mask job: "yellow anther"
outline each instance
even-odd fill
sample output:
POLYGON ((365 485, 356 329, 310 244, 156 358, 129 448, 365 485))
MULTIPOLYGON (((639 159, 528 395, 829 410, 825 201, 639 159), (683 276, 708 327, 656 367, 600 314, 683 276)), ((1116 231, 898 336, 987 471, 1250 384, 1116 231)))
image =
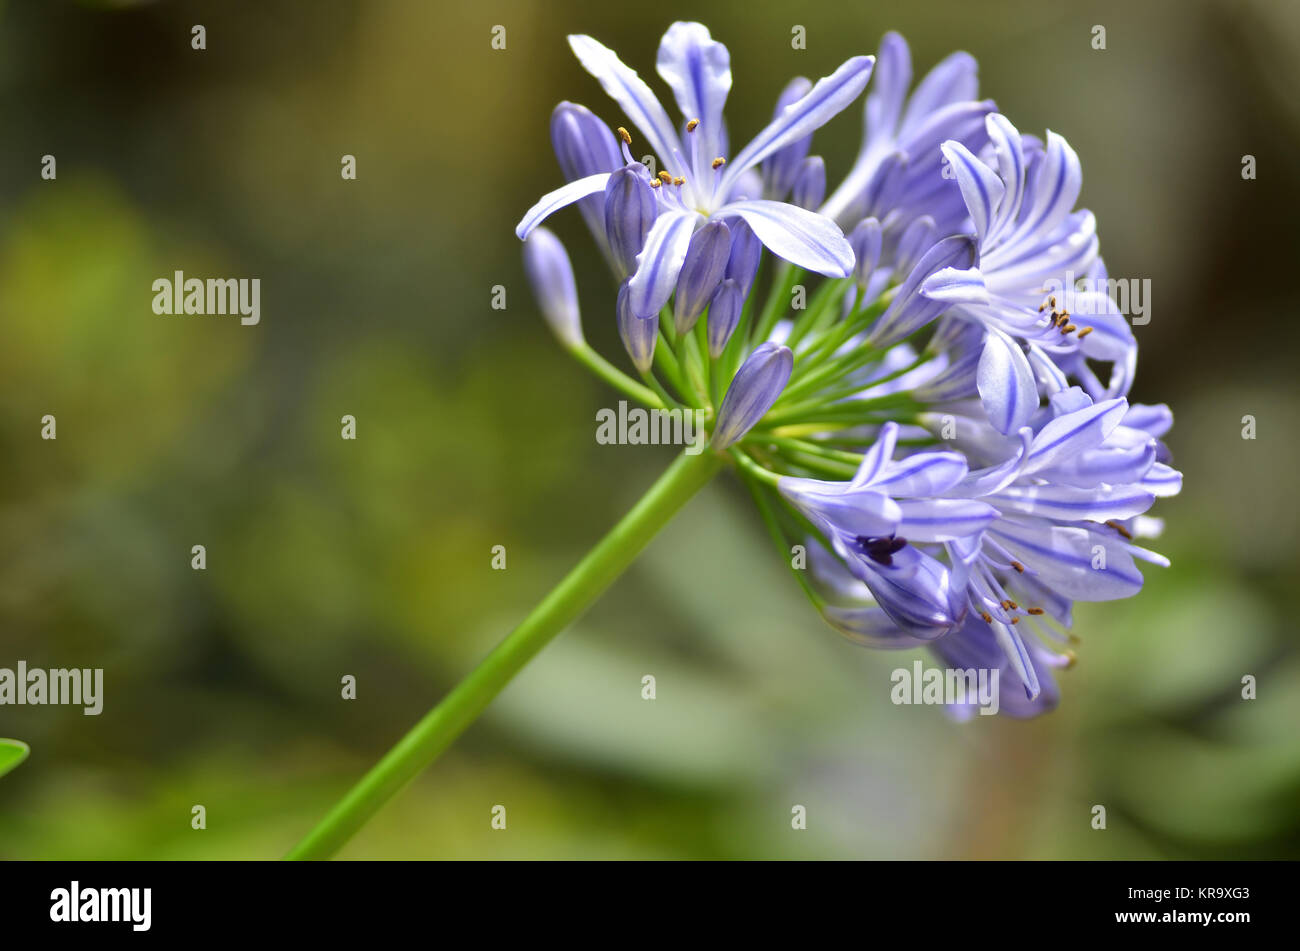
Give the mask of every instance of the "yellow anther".
POLYGON ((689 133, 694 131, 699 124, 699 119, 690 119, 686 125, 686 131, 689 133))
POLYGON ((618 127, 617 132, 621 140, 626 144, 630 145, 632 141, 630 134, 626 128, 622 127, 618 127))
POLYGON ((718 157, 713 160, 712 164, 712 168, 716 170, 717 169, 726 164, 726 159, 722 157, 718 157))

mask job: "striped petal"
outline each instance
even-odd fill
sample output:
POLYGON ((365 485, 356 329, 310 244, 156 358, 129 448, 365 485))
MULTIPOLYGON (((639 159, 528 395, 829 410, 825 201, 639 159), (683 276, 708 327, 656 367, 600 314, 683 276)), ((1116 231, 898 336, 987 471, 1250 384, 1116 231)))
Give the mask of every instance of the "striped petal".
POLYGON ((605 91, 623 110, 627 117, 640 130, 662 161, 670 161, 675 151, 681 153, 680 143, 673 124, 657 98, 646 83, 611 50, 590 36, 572 35, 567 38, 572 50, 585 69, 598 80, 605 91))
POLYGON ((848 276, 854 265, 853 250, 840 228, 830 219, 790 204, 765 200, 731 202, 715 212, 714 217, 736 217, 745 221, 763 245, 779 257, 805 269, 831 277, 840 278, 848 276))
POLYGON ((1000 433, 1009 434, 1025 425, 1039 406, 1038 390, 1031 366, 1020 346, 1010 337, 998 330, 989 327, 977 374, 977 388, 990 421, 1000 433))
POLYGON ((644 249, 637 257, 637 269, 630 282, 628 303, 633 314, 642 317, 648 317, 656 314, 666 305, 674 290, 683 265, 695 225, 700 216, 694 212, 665 212, 660 214, 646 237, 644 249))
POLYGON ((609 173, 597 173, 567 184, 543 196, 523 217, 516 228, 516 234, 521 239, 527 239, 533 230, 554 212, 585 197, 604 191, 609 178, 609 173))
POLYGON ((766 127, 726 166, 719 188, 720 193, 726 194, 739 175, 776 151, 814 132, 850 104, 862 91, 870 77, 874 63, 874 56, 858 56, 848 60, 832 74, 819 80, 806 95, 788 107, 766 127))

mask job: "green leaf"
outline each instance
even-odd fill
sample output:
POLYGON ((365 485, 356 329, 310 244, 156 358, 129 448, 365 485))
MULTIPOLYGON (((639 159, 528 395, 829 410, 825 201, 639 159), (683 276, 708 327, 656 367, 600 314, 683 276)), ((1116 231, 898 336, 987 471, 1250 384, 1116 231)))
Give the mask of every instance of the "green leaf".
POLYGON ((19 740, 0 738, 0 777, 2 777, 20 764, 28 756, 30 749, 27 744, 19 740))

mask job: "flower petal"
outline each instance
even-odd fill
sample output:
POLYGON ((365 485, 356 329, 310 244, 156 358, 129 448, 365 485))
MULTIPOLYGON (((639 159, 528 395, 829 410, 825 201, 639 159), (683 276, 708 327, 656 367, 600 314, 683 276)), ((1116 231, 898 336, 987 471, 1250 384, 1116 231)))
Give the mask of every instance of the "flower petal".
POLYGON ((995 328, 989 327, 977 374, 977 388, 990 421, 1000 433, 1010 434, 1026 424, 1038 407, 1039 399, 1037 387, 1029 361, 1020 347, 1013 339, 995 328))
POLYGON ((1131 518, 1148 510, 1155 500, 1155 494, 1135 486, 1114 486, 1103 484, 1090 488, 1047 484, 1038 485, 1012 486, 989 498, 1003 510, 1068 521, 1092 520, 1100 522, 1131 518))
POLYGON ((1043 520, 1003 517, 986 530, 1045 585, 1062 595, 1076 600, 1101 601, 1121 599, 1137 593, 1144 582, 1121 537, 1108 531, 1093 531, 1083 527, 1058 525, 1043 520))
POLYGON ((720 193, 727 194, 731 185, 741 173, 757 164, 770 154, 814 132, 850 104, 863 90, 872 72, 874 56, 858 56, 848 60, 830 75, 819 80, 807 94, 789 107, 766 127, 727 164, 719 188, 720 193))
POLYGON ((818 214, 786 203, 763 200, 731 202, 715 212, 715 217, 739 217, 747 223, 764 246, 780 257, 798 266, 830 277, 843 278, 850 273, 854 264, 852 248, 840 229, 833 221, 818 214))
POLYGON ((698 119, 700 124, 691 135, 703 136, 699 152, 704 162, 710 162, 721 153, 723 109, 732 84, 729 52, 725 45, 714 40, 706 26, 692 22, 675 22, 668 28, 660 43, 656 64, 658 73, 673 91, 678 107, 687 119, 698 119))
POLYGON ((923 281, 920 288, 921 294, 928 299, 953 303, 987 304, 989 299, 983 276, 978 268, 961 269, 949 267, 935 272, 923 281))
POLYGON ((962 195, 975 227, 976 236, 983 245, 1005 195, 1005 188, 997 174, 959 142, 949 140, 941 146, 943 154, 947 159, 959 185, 962 195))
POLYGON ((895 498, 936 496, 943 494, 963 479, 967 474, 968 466, 964 456, 959 453, 948 451, 916 453, 896 462, 887 463, 883 471, 872 483, 872 487, 886 492, 895 498))
POLYGON ((527 239, 529 235, 539 224, 556 211, 583 198, 604 191, 610 173, 597 173, 567 184, 543 196, 523 217, 516 228, 516 234, 521 239, 527 239))
POLYGON ((680 143, 673 124, 655 95, 637 73, 622 62, 614 52, 590 36, 582 35, 570 35, 568 39, 572 50, 585 69, 598 80, 607 94, 617 102, 632 123, 640 130, 662 161, 670 161, 675 150, 681 152, 680 143))
POLYGON ((641 318, 657 314, 671 297, 684 262, 695 225, 700 216, 696 212, 672 211, 660 214, 646 237, 644 248, 637 258, 637 269, 631 279, 628 303, 632 312, 641 318))
POLYGON ((897 500, 902 516, 897 532, 911 541, 932 542, 945 542, 977 534, 998 518, 998 510, 982 501, 963 499, 905 499, 897 500))
POLYGON ((1059 416, 1045 424, 1034 439, 1024 472, 1027 475, 1045 470, 1059 460, 1068 460, 1086 451, 1100 446, 1120 422, 1127 411, 1127 401, 1121 398, 1102 402, 1059 416))

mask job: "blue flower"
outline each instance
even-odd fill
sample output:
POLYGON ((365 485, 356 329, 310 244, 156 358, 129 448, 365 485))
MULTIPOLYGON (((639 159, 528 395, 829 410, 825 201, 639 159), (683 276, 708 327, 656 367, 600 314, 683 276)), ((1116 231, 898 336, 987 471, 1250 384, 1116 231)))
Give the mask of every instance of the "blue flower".
POLYGON ((642 79, 595 39, 571 36, 571 47, 657 154, 658 174, 632 159, 630 132, 614 133, 583 108, 563 103, 552 119, 552 138, 568 184, 544 197, 519 224, 528 270, 544 314, 574 356, 646 405, 697 410, 710 430, 709 450, 730 460, 756 497, 783 556, 803 544, 813 579, 800 578, 826 622, 856 643, 885 650, 925 647, 947 666, 998 671, 1001 713, 1019 718, 1044 713, 1061 700, 1054 673, 1074 663, 1068 634, 1075 602, 1130 598, 1144 587, 1139 563, 1169 564, 1136 540, 1158 534, 1162 523, 1148 513, 1158 499, 1177 494, 1182 481, 1164 439, 1174 420, 1168 406, 1129 403, 1136 372, 1137 337, 1112 299, 1092 213, 1075 208, 1082 180, 1079 158, 1060 135, 1024 136, 977 91, 975 60, 953 53, 911 89, 911 56, 901 36, 884 36, 866 101, 863 146, 847 177, 828 188, 825 162, 812 151, 814 131, 859 96, 872 74, 873 58, 855 56, 817 84, 798 77, 783 89, 770 125, 730 159, 723 111, 731 85, 729 55, 700 24, 676 23, 662 39, 657 65, 686 121, 677 128, 642 79), (582 341, 571 269, 561 246, 538 222, 576 201, 621 282, 613 308, 620 338, 645 386, 608 364, 582 341), (753 292, 765 246, 777 257, 771 298, 753 292))
MULTIPOLYGON (((840 228, 829 219, 795 205, 754 197, 745 175, 770 156, 806 137, 849 105, 867 84, 874 60, 869 56, 853 57, 786 108, 744 148, 730 158, 725 155, 727 140, 722 111, 732 84, 729 53, 700 23, 673 23, 660 43, 657 71, 672 90, 686 122, 680 135, 649 86, 610 50, 589 36, 570 36, 570 44, 579 61, 597 79, 650 144, 663 170, 655 180, 639 165, 656 194, 657 214, 637 261, 628 300, 639 317, 657 313, 671 298, 695 231, 709 220, 744 221, 761 243, 778 256, 808 270, 834 277, 846 277, 853 265, 852 251, 840 228)), ((586 174, 544 196, 521 220, 515 232, 523 239, 552 212, 605 190, 613 169, 586 174)), ((631 136, 623 133, 623 157, 628 166, 636 165, 628 148, 631 136)))

